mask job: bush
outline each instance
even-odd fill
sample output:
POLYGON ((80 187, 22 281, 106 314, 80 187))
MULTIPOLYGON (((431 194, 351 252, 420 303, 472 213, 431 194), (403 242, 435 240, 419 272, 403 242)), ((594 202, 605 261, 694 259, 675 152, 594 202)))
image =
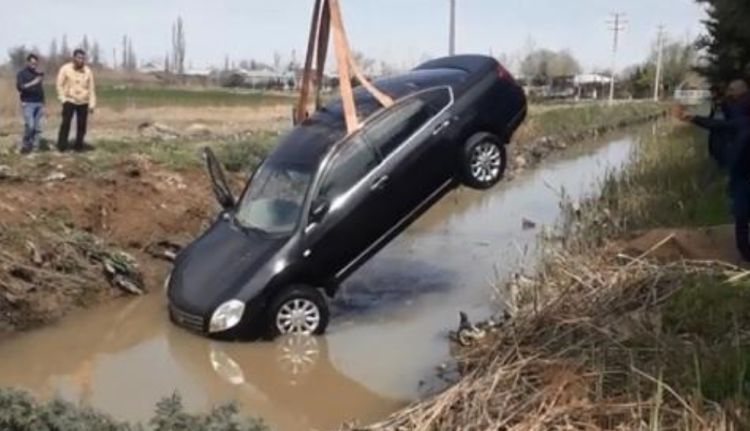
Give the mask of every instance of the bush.
POLYGON ((237 406, 232 404, 218 407, 205 415, 185 413, 180 395, 175 394, 160 401, 156 407, 155 415, 149 422, 148 426, 117 421, 107 415, 87 407, 81 407, 57 398, 45 403, 38 402, 27 392, 6 388, 0 390, 0 429, 4 431, 115 431, 189 431, 193 430, 222 431, 263 431, 268 429, 261 421, 240 417, 237 406))

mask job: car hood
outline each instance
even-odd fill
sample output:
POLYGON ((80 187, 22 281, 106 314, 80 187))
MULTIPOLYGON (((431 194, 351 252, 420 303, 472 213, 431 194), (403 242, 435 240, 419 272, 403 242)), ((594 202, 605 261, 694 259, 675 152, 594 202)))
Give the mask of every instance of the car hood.
POLYGON ((250 231, 245 231, 233 225, 231 221, 222 219, 218 221, 182 252, 176 261, 173 270, 169 290, 169 298, 171 303, 184 311, 201 315, 213 312, 214 308, 224 301, 235 298, 249 300, 248 292, 239 292, 249 284, 253 277, 268 265, 272 265, 274 256, 289 239, 272 237, 250 231))

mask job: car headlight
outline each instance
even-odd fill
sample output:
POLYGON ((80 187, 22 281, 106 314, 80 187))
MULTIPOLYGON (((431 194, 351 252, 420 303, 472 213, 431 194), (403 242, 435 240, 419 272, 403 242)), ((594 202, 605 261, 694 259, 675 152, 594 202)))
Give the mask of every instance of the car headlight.
POLYGON ((209 327, 209 332, 214 333, 227 330, 237 325, 241 321, 245 306, 244 302, 237 300, 231 300, 224 303, 217 308, 213 314, 211 320, 209 327))

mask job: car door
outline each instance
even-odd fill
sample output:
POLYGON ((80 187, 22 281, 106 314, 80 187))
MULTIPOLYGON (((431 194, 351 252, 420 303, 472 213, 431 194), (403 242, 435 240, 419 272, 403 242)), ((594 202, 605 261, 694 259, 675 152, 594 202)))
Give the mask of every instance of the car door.
POLYGON ((388 230, 399 228, 443 187, 451 176, 450 140, 446 138, 450 132, 452 121, 449 108, 452 101, 452 93, 449 87, 441 87, 418 93, 404 100, 368 123, 363 130, 366 139, 378 152, 383 160, 380 180, 383 184, 381 198, 386 206, 379 219, 381 234, 386 234, 388 230))
POLYGON ((320 282, 335 281, 338 273, 344 269, 378 237, 379 229, 372 221, 373 208, 378 205, 379 194, 373 192, 373 182, 380 164, 380 159, 376 152, 363 138, 361 132, 348 137, 328 162, 313 192, 311 211, 316 211, 319 207, 324 206, 323 215, 310 215, 308 224, 305 229, 305 240, 306 248, 304 252, 312 278, 320 282))

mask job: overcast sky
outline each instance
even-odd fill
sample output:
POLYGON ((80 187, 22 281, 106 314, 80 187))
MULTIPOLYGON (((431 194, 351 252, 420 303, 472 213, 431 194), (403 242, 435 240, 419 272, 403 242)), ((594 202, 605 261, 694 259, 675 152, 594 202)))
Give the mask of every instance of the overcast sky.
MULTIPOLYGON (((303 57, 313 0, 45 0, 23 1, 0 0, 3 4, 0 16, 0 53, 15 45, 37 46, 46 54, 52 38, 66 34, 72 45, 86 35, 99 41, 109 62, 124 33, 130 35, 139 60, 162 58, 169 49, 171 23, 181 14, 185 22, 188 59, 195 68, 223 64, 226 54, 235 60, 254 58, 271 64, 275 50, 288 60, 295 48, 298 60, 303 57)), ((627 29, 622 37, 619 65, 623 66, 643 61, 655 37, 658 24, 664 24, 670 35, 676 38, 695 37, 702 32, 703 10, 692 0, 458 0, 458 51, 516 55, 533 39, 536 46, 557 49, 570 49, 586 69, 609 67, 612 39, 605 22, 612 11, 627 12, 627 29)), ((401 65, 410 65, 426 55, 435 56, 446 54, 448 34, 448 0, 340 0, 352 47, 372 57, 401 65)))

